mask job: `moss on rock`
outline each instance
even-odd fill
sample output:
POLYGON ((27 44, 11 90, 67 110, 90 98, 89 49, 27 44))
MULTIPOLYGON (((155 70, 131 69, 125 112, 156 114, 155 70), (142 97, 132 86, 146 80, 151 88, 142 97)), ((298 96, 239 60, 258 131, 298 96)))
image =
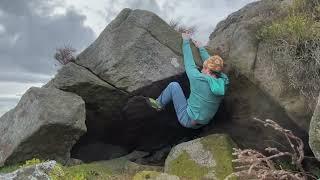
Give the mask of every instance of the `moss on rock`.
POLYGON ((182 154, 175 159, 171 161, 170 169, 170 173, 183 177, 190 179, 194 179, 195 180, 204 175, 209 173, 210 169, 207 167, 200 166, 190 158, 189 154, 187 152, 183 152, 182 154))
POLYGON ((233 172, 233 167, 232 163, 233 157, 232 152, 233 154, 233 148, 237 146, 236 145, 228 135, 222 134, 216 134, 209 136, 206 138, 201 139, 201 142, 206 150, 209 150, 212 154, 213 155, 216 162, 217 166, 214 167, 215 174, 218 179, 223 179, 227 176, 233 172))
POLYGON ((133 180, 179 180, 180 178, 176 176, 167 174, 165 173, 163 173, 155 171, 142 171, 138 173, 133 177, 133 180))
MULTIPOLYGON (((77 180, 93 180, 97 179, 102 180, 115 180, 132 179, 134 175, 138 172, 146 170, 151 171, 163 171, 163 168, 158 166, 153 166, 141 165, 130 161, 125 157, 104 161, 100 161, 89 163, 85 163, 77 165, 71 166, 64 166, 54 161, 55 165, 49 169, 43 172, 47 177, 53 180, 68 180, 72 179, 77 180)), ((24 173, 15 173, 17 170, 22 172, 26 171, 21 168, 27 168, 41 164, 49 161, 45 161, 37 159, 31 159, 23 163, 4 167, 0 168, 0 174, 9 175, 9 173, 14 173, 19 175, 16 176, 29 176, 31 171, 27 171, 24 173)))
POLYGON ((236 146, 229 136, 224 134, 214 134, 209 136, 197 139, 187 142, 180 144, 173 148, 170 153, 166 160, 165 167, 165 172, 171 174, 176 175, 183 178, 192 179, 223 179, 230 174, 233 173, 232 157, 232 148, 236 146))

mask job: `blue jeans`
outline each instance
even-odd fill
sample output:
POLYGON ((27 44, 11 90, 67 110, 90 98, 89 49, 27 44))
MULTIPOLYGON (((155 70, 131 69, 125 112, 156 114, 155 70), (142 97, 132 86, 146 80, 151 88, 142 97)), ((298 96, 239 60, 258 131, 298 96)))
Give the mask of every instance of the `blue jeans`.
POLYGON ((175 82, 171 82, 162 92, 158 98, 157 99, 158 103, 160 104, 162 108, 172 101, 174 105, 175 110, 178 120, 182 126, 186 127, 187 128, 191 128, 196 129, 201 127, 203 125, 192 125, 192 120, 187 113, 187 106, 188 106, 186 98, 179 83, 175 82))

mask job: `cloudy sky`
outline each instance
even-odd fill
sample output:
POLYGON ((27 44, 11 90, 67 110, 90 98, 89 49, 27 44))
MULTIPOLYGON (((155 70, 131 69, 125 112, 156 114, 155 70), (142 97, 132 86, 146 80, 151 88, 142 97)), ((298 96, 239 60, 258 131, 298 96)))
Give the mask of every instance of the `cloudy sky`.
POLYGON ((183 23, 190 25, 194 25, 198 27, 198 31, 195 37, 204 43, 207 42, 209 36, 218 22, 227 17, 227 15, 239 9, 248 3, 256 0, 190 0, 186 1, 176 0, 70 0, 0 0, 0 116, 9 109, 15 106, 22 94, 31 86, 41 86, 53 77, 59 67, 54 61, 53 56, 56 48, 69 44, 78 50, 78 52, 82 50, 92 42, 112 19, 124 8, 141 9, 152 11, 168 22, 173 19, 178 19, 183 23))

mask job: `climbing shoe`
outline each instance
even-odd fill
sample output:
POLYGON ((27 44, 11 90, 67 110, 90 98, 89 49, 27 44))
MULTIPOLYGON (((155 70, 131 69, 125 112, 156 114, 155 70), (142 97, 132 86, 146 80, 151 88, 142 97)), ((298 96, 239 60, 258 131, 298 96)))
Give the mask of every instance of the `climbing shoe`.
POLYGON ((162 109, 162 108, 158 102, 156 102, 158 101, 152 98, 146 98, 147 104, 151 107, 157 111, 161 111, 162 109))

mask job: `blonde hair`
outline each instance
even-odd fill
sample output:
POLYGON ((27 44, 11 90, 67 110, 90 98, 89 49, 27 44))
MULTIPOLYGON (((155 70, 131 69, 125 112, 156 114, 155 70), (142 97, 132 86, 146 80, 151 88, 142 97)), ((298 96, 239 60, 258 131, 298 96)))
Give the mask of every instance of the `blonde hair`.
POLYGON ((215 72, 221 72, 223 68, 224 63, 223 59, 219 56, 217 55, 216 55, 209 57, 203 64, 203 66, 209 69, 210 71, 215 72))

